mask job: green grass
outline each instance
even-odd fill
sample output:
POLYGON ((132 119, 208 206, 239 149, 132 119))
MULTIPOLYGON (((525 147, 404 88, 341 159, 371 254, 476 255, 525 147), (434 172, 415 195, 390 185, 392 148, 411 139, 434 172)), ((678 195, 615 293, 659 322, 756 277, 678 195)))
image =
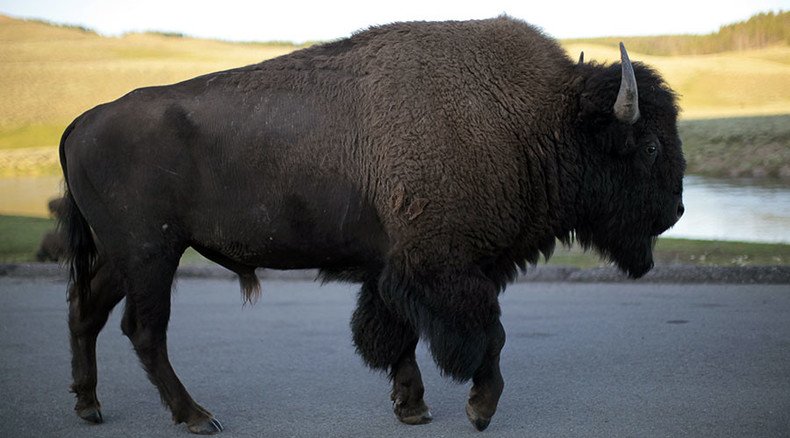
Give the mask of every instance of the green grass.
POLYGON ((28 262, 35 261, 35 255, 44 234, 55 227, 55 221, 51 219, 14 216, 0 216, 0 262, 28 262))
POLYGON ((52 146, 53 148, 59 143, 60 137, 65 129, 65 125, 57 124, 33 124, 14 128, 0 129, 0 150, 5 149, 18 149, 32 147, 52 146))
MULTIPOLYGON (((790 265, 790 245, 755 243, 711 241, 676 239, 659 239, 654 254, 657 265, 681 264, 733 266, 758 265, 790 265)), ((0 215, 0 263, 35 261, 35 253, 44 234, 55 227, 55 220, 49 219, 0 215)), ((559 247, 548 264, 563 265, 587 268, 607 265, 596 254, 584 252, 576 246, 570 249, 559 247)), ((210 262, 189 248, 182 258, 181 264, 204 264, 210 262)))
MULTIPOLYGON (((11 263, 36 262, 35 255, 41 242, 42 237, 48 232, 55 229, 56 223, 55 219, 33 217, 0 215, 0 263, 11 263)), ((190 248, 182 256, 181 264, 199 264, 212 263, 190 248)))
POLYGON ((790 179, 790 114, 781 116, 745 117, 721 119, 680 121, 679 126, 680 134, 684 144, 683 149, 688 165, 688 173, 722 177, 768 177, 790 179))
MULTIPOLYGON (((790 265, 790 245, 784 244, 696 240, 668 238, 659 238, 654 251, 654 257, 656 265, 676 265, 735 266, 764 265, 790 265)), ((558 248, 554 255, 548 263, 552 265, 563 265, 587 268, 609 265, 593 252, 585 252, 575 244, 572 248, 558 248)))
POLYGON ((742 266, 747 265, 785 265, 790 264, 790 245, 784 244, 771 244, 748 242, 736 242, 672 239, 659 239, 656 247, 657 263, 664 264, 730 265, 742 266))
POLYGON ((180 263, 182 265, 195 265, 208 264, 213 263, 198 253, 198 252, 191 248, 187 248, 187 249, 182 256, 180 263))

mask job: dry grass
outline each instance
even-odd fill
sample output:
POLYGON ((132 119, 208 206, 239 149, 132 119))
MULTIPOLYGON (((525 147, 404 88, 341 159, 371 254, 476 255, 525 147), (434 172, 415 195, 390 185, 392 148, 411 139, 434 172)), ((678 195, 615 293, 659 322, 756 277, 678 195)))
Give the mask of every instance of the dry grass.
POLYGON ((86 110, 100 103, 112 100, 138 87, 176 82, 206 73, 254 63, 292 51, 297 47, 281 44, 238 44, 199 39, 170 37, 158 34, 133 34, 118 38, 103 37, 77 29, 52 26, 43 23, 16 20, 0 16, 0 97, 0 148, 20 146, 51 146, 57 143, 58 135, 71 120, 86 110))
MULTIPOLYGON (((790 113, 790 46, 776 46, 762 49, 706 55, 672 56, 651 56, 628 52, 632 60, 644 62, 658 70, 674 90, 679 94, 683 119, 691 119, 780 114, 790 113)), ((564 46, 574 59, 583 49, 586 60, 595 60, 599 62, 613 62, 619 60, 619 51, 616 46, 603 46, 574 43, 564 46)), ((623 42, 628 46, 628 39, 623 42)))

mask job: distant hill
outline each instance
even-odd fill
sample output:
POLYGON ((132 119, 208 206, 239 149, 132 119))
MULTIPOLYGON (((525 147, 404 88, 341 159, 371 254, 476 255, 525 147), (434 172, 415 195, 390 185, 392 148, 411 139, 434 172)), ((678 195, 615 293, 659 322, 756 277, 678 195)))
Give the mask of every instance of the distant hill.
POLYGON ((712 54, 717 53, 758 49, 775 46, 790 46, 790 11, 776 13, 772 12, 760 13, 746 20, 723 26, 717 32, 706 35, 675 35, 632 37, 612 37, 564 40, 568 44, 589 43, 603 45, 615 45, 624 39, 628 40, 629 49, 643 54, 667 56, 712 54))

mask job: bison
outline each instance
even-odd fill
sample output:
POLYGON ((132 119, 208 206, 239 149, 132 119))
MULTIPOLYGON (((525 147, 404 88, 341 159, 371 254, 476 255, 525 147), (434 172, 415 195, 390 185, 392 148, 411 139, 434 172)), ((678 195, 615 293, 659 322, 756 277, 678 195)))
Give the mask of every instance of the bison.
POLYGON ((634 278, 652 269, 652 244, 683 214, 682 179, 685 165, 676 126, 678 111, 675 94, 652 68, 631 61, 621 44, 621 63, 607 65, 571 61, 557 42, 523 21, 503 17, 477 21, 397 23, 363 30, 346 39, 315 46, 254 65, 209 74, 172 85, 139 89, 84 113, 63 132, 59 155, 67 186, 65 218, 71 274, 68 305, 76 413, 88 422, 103 422, 96 394, 95 340, 113 306, 126 297, 122 328, 176 421, 197 434, 220 432, 220 422, 193 400, 170 365, 166 343, 172 281, 182 254, 188 246, 239 275, 244 300, 253 301, 260 292, 254 268, 288 269, 317 268, 323 278, 362 283, 351 321, 354 346, 369 367, 389 373, 395 416, 406 424, 431 421, 414 349, 423 338, 442 373, 459 382, 473 381, 465 412, 476 429, 485 430, 495 412, 504 384, 498 364, 505 339, 497 297, 520 270, 551 254, 557 240, 593 248, 634 278))
MULTIPOLYGON (((61 260, 66 250, 65 238, 61 230, 56 229, 51 231, 46 232, 42 238, 41 242, 35 256, 37 261, 42 262, 52 261, 55 262, 61 260)), ((60 220, 64 204, 64 198, 58 197, 51 199, 48 203, 48 207, 51 217, 60 220)))

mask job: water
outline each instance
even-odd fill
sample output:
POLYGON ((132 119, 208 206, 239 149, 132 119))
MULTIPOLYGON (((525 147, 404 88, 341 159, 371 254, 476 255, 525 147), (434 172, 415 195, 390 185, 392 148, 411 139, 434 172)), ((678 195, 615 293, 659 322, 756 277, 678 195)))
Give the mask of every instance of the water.
POLYGON ((790 243, 790 184, 760 182, 748 179, 714 179, 695 176, 686 176, 684 180, 684 199, 685 213, 679 222, 662 236, 694 239, 772 242, 790 243))
MULTIPOLYGON (((695 239, 773 242, 790 243, 790 184, 768 183, 745 179, 714 179, 695 176, 686 176, 684 184, 684 196, 685 214, 675 227, 668 231, 664 236, 695 239)), ((10 214, 46 217, 48 213, 46 205, 48 199, 61 193, 61 177, 19 177, 15 178, 0 178, 0 214, 10 214)))

